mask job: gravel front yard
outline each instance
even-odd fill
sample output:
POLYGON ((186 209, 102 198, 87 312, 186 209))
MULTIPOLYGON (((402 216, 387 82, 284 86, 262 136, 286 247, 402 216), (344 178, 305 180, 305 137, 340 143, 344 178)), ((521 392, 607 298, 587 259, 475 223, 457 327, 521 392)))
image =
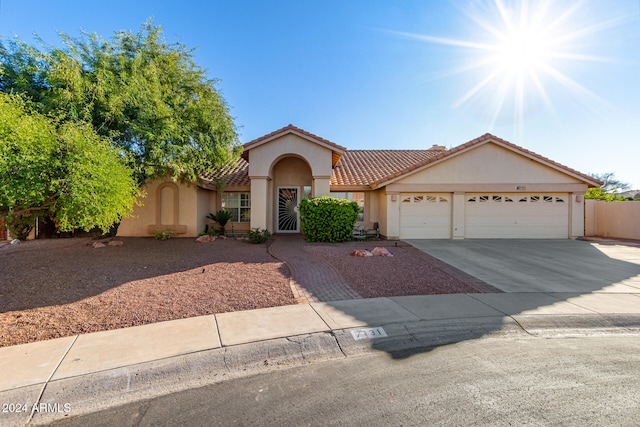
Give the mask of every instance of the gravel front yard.
POLYGON ((122 238, 124 247, 92 248, 90 239, 60 239, 28 241, 15 246, 0 246, 0 347, 59 337, 209 314, 295 304, 289 284, 289 270, 285 265, 268 254, 265 245, 254 245, 234 240, 222 240, 206 244, 195 243, 193 239, 175 239, 160 241, 150 238, 122 238))
MULTIPOLYGON (((192 239, 174 239, 159 241, 152 238, 121 238, 125 245, 120 247, 91 248, 91 239, 59 239, 28 241, 14 246, 6 244, 0 246, 0 347, 72 335, 216 313, 296 304, 289 283, 290 274, 287 265, 268 254, 266 244, 255 245, 235 240, 220 240, 210 243, 197 243, 192 239)), ((473 279, 460 274, 439 261, 403 243, 396 247, 394 242, 354 242, 343 244, 305 244, 305 251, 323 259, 339 271, 355 290, 365 297, 487 291, 473 286, 473 279), (357 247, 368 248, 387 245, 395 257, 349 257, 348 252, 357 247)))

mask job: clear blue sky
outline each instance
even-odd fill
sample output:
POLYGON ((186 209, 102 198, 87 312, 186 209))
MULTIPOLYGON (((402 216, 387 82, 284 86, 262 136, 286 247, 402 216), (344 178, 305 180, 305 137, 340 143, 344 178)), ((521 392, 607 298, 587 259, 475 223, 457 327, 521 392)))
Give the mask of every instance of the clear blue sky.
POLYGON ((5 40, 15 35, 31 43, 33 33, 54 44, 59 30, 76 36, 81 29, 108 37, 120 29, 136 31, 150 16, 163 28, 167 38, 196 48, 195 61, 208 71, 210 77, 222 79, 218 86, 231 108, 244 143, 291 123, 350 149, 416 149, 438 144, 453 147, 489 132, 582 172, 615 172, 617 178, 640 188, 640 4, 638 0, 533 1, 526 3, 503 0, 410 1, 342 0, 304 1, 199 1, 129 0, 91 1, 0 0, 0 35, 5 40))

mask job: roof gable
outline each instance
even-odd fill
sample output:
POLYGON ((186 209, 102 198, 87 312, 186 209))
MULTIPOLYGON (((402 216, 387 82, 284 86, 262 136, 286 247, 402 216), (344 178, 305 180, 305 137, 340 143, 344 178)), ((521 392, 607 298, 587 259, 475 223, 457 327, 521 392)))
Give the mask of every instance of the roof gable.
POLYGON ((282 128, 273 132, 251 141, 243 145, 244 151, 242 156, 246 161, 248 158, 248 151, 262 145, 291 134, 295 135, 305 140, 319 145, 332 151, 332 166, 336 165, 346 150, 346 148, 306 131, 291 124, 290 124, 282 128))
POLYGON ((371 184, 372 188, 379 188, 398 181, 431 167, 443 163, 483 146, 486 144, 494 144, 522 157, 527 158, 537 163, 574 179, 592 186, 598 186, 602 184, 597 180, 568 167, 551 160, 545 157, 487 133, 480 137, 444 152, 442 152, 420 163, 417 163, 389 177, 377 180, 371 184))

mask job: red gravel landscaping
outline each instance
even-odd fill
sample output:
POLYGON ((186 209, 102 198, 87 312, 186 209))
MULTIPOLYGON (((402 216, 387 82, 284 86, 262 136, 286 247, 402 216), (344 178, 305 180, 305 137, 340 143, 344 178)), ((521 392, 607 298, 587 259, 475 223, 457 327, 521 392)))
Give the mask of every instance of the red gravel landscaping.
POLYGON ((498 291, 488 285, 403 242, 383 241, 368 241, 364 242, 349 242, 341 244, 306 244, 305 250, 333 266, 360 295, 365 298, 417 295, 492 292, 498 291), (355 249, 366 249, 370 251, 377 246, 386 247, 394 257, 385 257, 381 256, 365 257, 347 256, 355 249))
MULTIPOLYGON (((0 347, 72 335, 216 313, 297 304, 289 285, 290 273, 286 264, 270 255, 266 244, 254 245, 238 240, 219 240, 209 243, 197 243, 192 239, 176 238, 161 242, 152 238, 117 238, 125 243, 122 247, 91 248, 91 239, 59 239, 28 241, 15 245, 0 244, 0 347)), ((451 293, 491 292, 482 283, 402 242, 374 242, 353 242, 342 244, 304 244, 304 250, 334 267, 357 292, 364 297, 451 293), (371 248, 386 245, 395 257, 351 257, 347 255, 355 248, 371 248)))

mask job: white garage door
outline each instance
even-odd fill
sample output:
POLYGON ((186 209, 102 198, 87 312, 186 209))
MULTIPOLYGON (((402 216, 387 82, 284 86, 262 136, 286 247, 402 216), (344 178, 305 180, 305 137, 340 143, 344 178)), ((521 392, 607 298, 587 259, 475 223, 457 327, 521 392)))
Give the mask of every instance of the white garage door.
POLYGON ((567 238, 569 223, 569 198, 567 193, 553 194, 466 194, 465 210, 465 238, 567 238))
POLYGON ((418 193, 412 194, 402 193, 400 197, 400 239, 407 239, 430 238, 450 238, 451 222, 451 195, 448 193, 418 193))

